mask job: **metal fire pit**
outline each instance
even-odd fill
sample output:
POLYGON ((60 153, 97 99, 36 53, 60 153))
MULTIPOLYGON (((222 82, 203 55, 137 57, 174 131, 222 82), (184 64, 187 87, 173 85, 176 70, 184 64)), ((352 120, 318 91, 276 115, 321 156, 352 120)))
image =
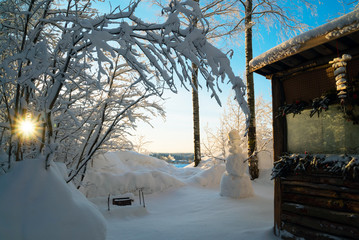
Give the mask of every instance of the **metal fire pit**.
MULTIPOLYGON (((123 206, 133 205, 132 204, 132 202, 135 200, 130 197, 121 196, 123 197, 117 197, 111 198, 111 194, 108 195, 107 203, 108 211, 110 211, 111 200, 112 198, 112 205, 123 206)), ((137 189, 139 192, 139 204, 145 208, 145 201, 144 197, 143 188, 139 188, 137 189)))
POLYGON ((133 200, 128 197, 123 197, 125 198, 113 198, 112 201, 112 205, 122 206, 131 205, 133 200))

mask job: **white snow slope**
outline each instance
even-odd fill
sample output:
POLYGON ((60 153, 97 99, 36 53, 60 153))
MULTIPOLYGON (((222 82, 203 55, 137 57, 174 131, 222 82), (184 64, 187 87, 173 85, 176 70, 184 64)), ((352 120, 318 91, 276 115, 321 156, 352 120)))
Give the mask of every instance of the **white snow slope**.
POLYGON ((225 168, 223 163, 209 160, 201 162, 200 168, 194 168, 192 165, 179 169, 161 160, 131 152, 117 152, 115 153, 108 153, 95 159, 93 167, 89 171, 85 179, 85 187, 81 190, 86 194, 91 196, 90 200, 97 204, 107 221, 107 240, 124 239, 154 239, 158 240, 189 239, 224 240, 237 239, 277 239, 273 234, 273 182, 270 181, 269 170, 261 170, 261 178, 252 182, 255 193, 254 197, 242 199, 234 199, 220 196, 220 181, 225 168), (118 196, 126 192, 135 193, 133 205, 129 206, 111 206, 108 212, 107 198, 109 193, 113 196, 118 196), (140 206, 136 188, 143 188, 145 193, 145 200, 146 208, 140 206))
POLYGON ((18 163, 10 172, 0 176, 0 240, 65 240, 126 240, 137 239, 166 240, 171 239, 192 240, 270 239, 277 239, 273 234, 273 184, 269 179, 269 171, 262 170, 260 179, 253 181, 255 197, 236 199, 220 196, 220 179, 225 170, 224 163, 209 160, 201 162, 200 167, 195 168, 191 165, 181 169, 175 167, 161 160, 131 152, 116 152, 103 155, 94 160, 93 167, 89 168, 82 190, 95 205, 90 202, 70 184, 66 184, 64 180, 65 170, 64 165, 52 163, 48 170, 44 170, 44 160, 28 160, 18 163), (131 206, 111 206, 108 212, 108 193, 112 197, 126 194, 133 197, 134 201, 131 206), (137 188, 143 188, 146 208, 139 204, 137 188))
POLYGON ((66 173, 66 166, 60 164, 52 163, 47 171, 45 168, 45 163, 44 159, 36 159, 19 162, 10 172, 0 176, 0 240, 69 240, 73 239, 96 240, 101 240, 105 238, 106 234, 106 226, 105 219, 95 206, 90 202, 71 184, 66 184, 64 177, 66 173))

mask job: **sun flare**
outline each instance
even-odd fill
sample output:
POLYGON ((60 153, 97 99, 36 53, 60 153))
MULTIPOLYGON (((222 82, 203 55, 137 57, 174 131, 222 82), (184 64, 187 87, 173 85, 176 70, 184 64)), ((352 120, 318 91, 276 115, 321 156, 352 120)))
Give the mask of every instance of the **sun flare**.
POLYGON ((35 135, 36 126, 35 122, 31 119, 30 118, 27 118, 20 120, 18 123, 17 131, 22 137, 29 138, 35 135))

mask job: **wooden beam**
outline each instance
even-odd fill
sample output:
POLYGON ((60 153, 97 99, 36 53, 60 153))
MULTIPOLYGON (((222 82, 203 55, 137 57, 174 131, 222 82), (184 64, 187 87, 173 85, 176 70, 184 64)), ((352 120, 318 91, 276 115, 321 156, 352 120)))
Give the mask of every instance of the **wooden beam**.
POLYGON ((318 56, 322 56, 320 54, 312 49, 309 49, 300 53, 302 57, 304 57, 308 61, 318 57, 318 56))
POLYGON ((300 58, 293 57, 296 55, 293 55, 289 57, 281 60, 281 62, 282 62, 289 66, 293 68, 294 67, 302 63, 301 62, 299 59, 300 58))
POLYGON ((284 151, 285 153, 287 149, 287 133, 286 118, 278 118, 276 117, 279 107, 283 105, 285 102, 285 95, 283 86, 282 81, 278 78, 272 76, 271 83, 272 81, 272 99, 273 97, 272 106, 273 129, 274 154, 274 161, 277 161, 284 151))
MULTIPOLYGON (((284 229, 287 233, 282 235, 281 238, 285 240, 297 240, 302 238, 306 239, 310 239, 331 240, 338 240, 338 237, 336 236, 315 231, 309 228, 299 226, 294 224, 288 223, 283 223, 283 231, 284 229), (293 234, 295 236, 292 236, 288 234, 289 233, 293 234)), ((347 240, 350 238, 340 238, 340 240, 347 240)))
POLYGON ((281 180, 286 184, 291 184, 288 182, 292 182, 294 181, 299 182, 303 182, 303 184, 307 183, 326 184, 347 189, 345 188, 354 189, 350 191, 359 189, 359 183, 357 182, 352 181, 344 180, 342 176, 331 174, 327 172, 321 171, 316 171, 315 174, 309 174, 305 173, 298 175, 289 176, 281 180))
POLYGON ((309 206, 305 204, 289 203, 283 203, 282 206, 282 210, 284 211, 293 213, 299 215, 305 215, 311 217, 313 217, 319 219, 326 219, 336 223, 338 223, 350 226, 357 228, 359 227, 359 214, 355 213, 349 213, 337 211, 334 211, 326 209, 315 207, 309 206))
POLYGON ((290 223, 294 225, 305 227, 313 230, 314 231, 318 232, 318 235, 323 234, 331 234, 340 238, 344 237, 347 238, 356 239, 359 235, 359 229, 356 227, 348 226, 340 223, 336 223, 329 221, 306 216, 302 215, 298 215, 293 213, 287 212, 283 212, 282 217, 282 221, 290 223))
POLYGON ((309 195, 321 197, 325 197, 333 199, 340 199, 348 201, 359 201, 359 195, 356 193, 352 193, 344 192, 340 190, 335 190, 335 187, 334 190, 329 186, 325 186, 321 188, 310 186, 312 187, 304 186, 292 185, 288 185, 283 183, 282 190, 283 188, 283 192, 299 194, 309 195))
MULTIPOLYGON (((336 57, 337 57, 337 53, 336 53, 329 56, 325 56, 308 61, 302 64, 301 65, 291 69, 279 72, 271 73, 267 73, 267 75, 272 74, 277 77, 281 77, 280 78, 284 77, 293 76, 302 72, 307 71, 315 70, 316 69, 327 68, 331 67, 331 64, 329 64, 329 61, 336 57)), ((354 57, 351 59, 355 59, 359 58, 359 45, 358 47, 349 49, 345 53, 352 55, 354 57)))
POLYGON ((340 56, 344 53, 340 51, 344 51, 348 49, 350 47, 347 45, 341 40, 343 38, 338 39, 334 40, 336 41, 331 41, 327 43, 327 47, 328 46, 330 45, 335 51, 336 52, 338 51, 339 52, 339 56, 340 56))
POLYGON ((280 236, 280 232, 282 229, 282 221, 281 217, 282 209, 282 200, 281 202, 282 197, 281 182, 280 178, 276 178, 274 181, 274 228, 273 228, 275 236, 280 236))
POLYGON ((347 36, 349 38, 357 45, 359 45, 359 31, 352 34, 347 36))
MULTIPOLYGON (((285 99, 283 86, 281 80, 277 78, 271 78, 272 88, 272 98, 273 96, 272 107, 273 127, 274 161, 278 161, 280 157, 286 149, 286 118, 276 118, 277 111, 279 107, 284 104, 285 99)), ((282 228, 281 223, 281 203, 282 205, 281 198, 282 200, 281 179, 275 179, 274 190, 274 232, 278 237, 282 228)))
POLYGON ((317 46, 313 48, 311 48, 322 56, 325 56, 335 54, 337 52, 336 49, 331 46, 327 44, 324 44, 317 46))
MULTIPOLYGON (((324 189, 332 191, 337 192, 347 193, 352 195, 356 195, 357 196, 352 199, 355 199, 359 201, 359 189, 356 187, 350 188, 342 185, 338 186, 330 184, 320 183, 312 181, 308 182, 304 181, 297 181, 299 180, 294 181, 282 180, 282 184, 292 186, 297 186, 310 188, 317 189, 324 189)), ((320 178, 321 178, 320 175, 315 177, 320 178)))
POLYGON ((358 42, 354 41, 350 36, 346 36, 338 40, 339 41, 346 45, 348 49, 349 48, 354 48, 359 45, 358 42))
POLYGON ((276 63, 270 65, 270 67, 275 69, 277 71, 282 71, 288 68, 286 65, 280 62, 276 62, 276 63), (284 66, 286 67, 283 67, 284 66))
POLYGON ((294 193, 284 192, 283 190, 282 195, 282 202, 289 202, 309 205, 313 207, 320 207, 325 208, 329 210, 340 211, 349 213, 354 212, 358 213, 359 211, 359 202, 355 201, 352 201, 344 199, 338 199, 323 197, 307 195, 302 195, 294 193))

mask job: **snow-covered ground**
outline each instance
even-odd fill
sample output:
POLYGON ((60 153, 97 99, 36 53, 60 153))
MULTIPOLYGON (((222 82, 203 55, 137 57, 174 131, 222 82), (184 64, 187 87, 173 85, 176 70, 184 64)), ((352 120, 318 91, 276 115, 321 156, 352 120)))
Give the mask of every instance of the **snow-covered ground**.
POLYGON ((220 196, 220 179, 225 170, 224 163, 208 160, 202 162, 199 168, 188 166, 184 168, 177 168, 161 160, 131 152, 116 152, 99 156, 95 159, 84 180, 84 185, 80 190, 89 198, 90 202, 70 184, 65 184, 62 178, 66 175, 64 165, 52 163, 49 170, 44 170, 44 160, 29 160, 18 163, 11 172, 0 176, 0 240, 30 239, 32 240, 59 239, 77 240, 148 239, 164 240, 171 239, 276 239, 272 232, 273 222, 273 184, 269 179, 269 170, 263 170, 260 178, 253 182, 255 197, 236 199, 220 196), (108 212, 108 194, 112 194, 110 198, 124 194, 133 197, 134 201, 131 206, 111 206, 108 212), (146 207, 139 204, 138 193, 139 188, 143 189, 146 207))
MULTIPOLYGON (((190 186, 186 186, 176 189, 169 190, 164 193, 157 193, 145 197, 146 203, 146 209, 142 214, 136 213, 131 215, 126 211, 125 207, 118 207, 117 212, 111 210, 110 213, 105 214, 107 221, 107 240, 124 239, 130 240, 137 239, 210 239, 217 240, 221 239, 225 240, 234 239, 276 239, 273 235, 272 231, 273 221, 273 207, 272 194, 270 190, 266 189, 272 187, 258 184, 254 184, 257 196, 252 198, 236 200, 219 196, 218 189, 210 189, 190 186)), ((102 206, 102 211, 106 211, 106 207, 102 206)))
POLYGON ((198 169, 190 165, 184 168, 176 168, 161 160, 131 152, 122 152, 120 153, 107 153, 94 161, 94 168, 90 169, 85 181, 88 187, 81 190, 86 194, 92 196, 90 200, 95 203, 106 218, 107 224, 107 239, 151 239, 162 240, 173 239, 255 239, 277 239, 273 234, 273 183, 270 179, 270 170, 261 170, 261 177, 253 182, 253 186, 255 193, 254 197, 242 199, 234 199, 220 196, 220 181, 225 169, 224 163, 219 161, 203 161, 198 169), (113 196, 126 192, 126 188, 131 190, 144 187, 146 208, 140 207, 137 191, 135 191, 133 206, 110 206, 110 211, 108 211, 107 199, 110 192, 113 196), (108 182, 106 195, 94 181, 100 179, 102 183, 108 182), (125 176, 131 179, 131 184, 126 181, 122 181, 125 176))

